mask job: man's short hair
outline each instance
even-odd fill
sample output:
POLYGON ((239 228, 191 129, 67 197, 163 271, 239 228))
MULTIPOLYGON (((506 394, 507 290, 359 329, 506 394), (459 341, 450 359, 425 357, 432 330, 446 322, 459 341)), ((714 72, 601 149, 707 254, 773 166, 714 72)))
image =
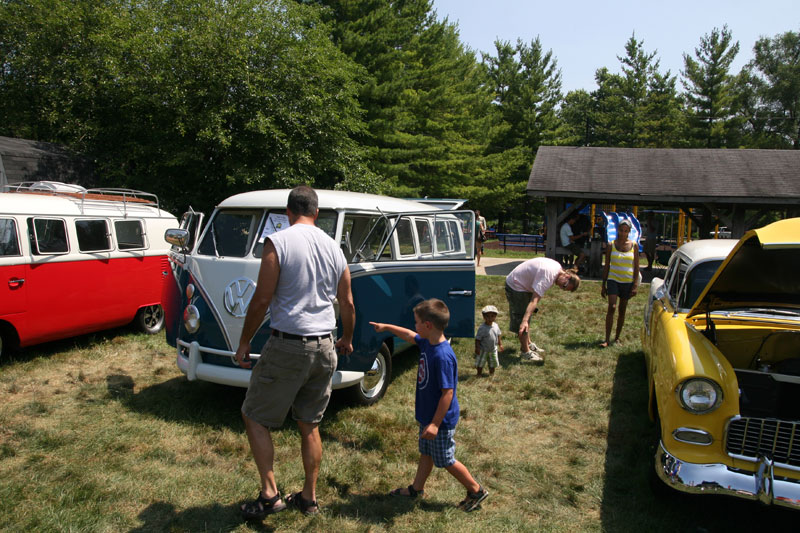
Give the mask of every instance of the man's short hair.
POLYGON ((287 203, 287 209, 297 216, 315 216, 318 210, 318 197, 316 193, 311 187, 305 185, 301 185, 296 187, 290 192, 287 203))
POLYGON ((438 329, 443 331, 448 326, 450 314, 447 306, 443 301, 434 298, 423 301, 416 305, 413 310, 420 320, 430 322, 438 329))

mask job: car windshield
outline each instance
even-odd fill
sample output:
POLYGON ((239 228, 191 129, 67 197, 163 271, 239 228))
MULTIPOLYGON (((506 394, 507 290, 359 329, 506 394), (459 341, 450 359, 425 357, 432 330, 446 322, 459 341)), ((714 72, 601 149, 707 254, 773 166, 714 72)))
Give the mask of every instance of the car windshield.
POLYGON ((679 307, 687 308, 691 307, 696 301, 723 261, 720 259, 716 260, 707 261, 695 266, 690 272, 686 281, 682 299, 679 307))

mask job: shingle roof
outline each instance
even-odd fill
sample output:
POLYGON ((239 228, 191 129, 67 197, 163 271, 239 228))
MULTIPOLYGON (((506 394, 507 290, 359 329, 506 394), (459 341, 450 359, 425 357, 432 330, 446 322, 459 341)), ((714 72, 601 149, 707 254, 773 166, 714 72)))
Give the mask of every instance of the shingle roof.
POLYGON ((70 152, 64 147, 54 144, 16 138, 0 137, 0 158, 8 183, 15 183, 23 181, 36 181, 40 180, 59 181, 88 185, 92 185, 93 177, 91 166, 87 160, 70 152))
POLYGON ((800 150, 704 149, 655 149, 541 146, 538 151, 527 187, 528 193, 535 196, 576 197, 619 200, 628 199, 641 202, 678 201, 724 201, 746 203, 794 203, 800 200, 800 150))

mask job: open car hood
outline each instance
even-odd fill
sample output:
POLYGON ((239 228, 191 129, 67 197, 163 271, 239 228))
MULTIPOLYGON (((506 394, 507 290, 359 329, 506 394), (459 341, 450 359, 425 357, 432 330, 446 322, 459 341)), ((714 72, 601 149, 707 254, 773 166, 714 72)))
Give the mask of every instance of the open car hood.
POLYGON ((689 317, 707 312, 744 307, 769 307, 800 308, 800 217, 772 223, 760 229, 748 231, 739 241, 713 276, 688 314, 689 317))

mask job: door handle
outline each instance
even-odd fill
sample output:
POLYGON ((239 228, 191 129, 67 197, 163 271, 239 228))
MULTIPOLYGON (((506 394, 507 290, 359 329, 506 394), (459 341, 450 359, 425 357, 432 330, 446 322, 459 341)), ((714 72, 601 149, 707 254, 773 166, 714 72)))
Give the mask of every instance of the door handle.
POLYGON ((16 288, 20 286, 25 282, 25 278, 11 278, 8 283, 9 287, 14 288, 16 288))
POLYGON ((473 295, 473 291, 469 290, 452 290, 448 292, 449 297, 450 296, 471 296, 473 295))

